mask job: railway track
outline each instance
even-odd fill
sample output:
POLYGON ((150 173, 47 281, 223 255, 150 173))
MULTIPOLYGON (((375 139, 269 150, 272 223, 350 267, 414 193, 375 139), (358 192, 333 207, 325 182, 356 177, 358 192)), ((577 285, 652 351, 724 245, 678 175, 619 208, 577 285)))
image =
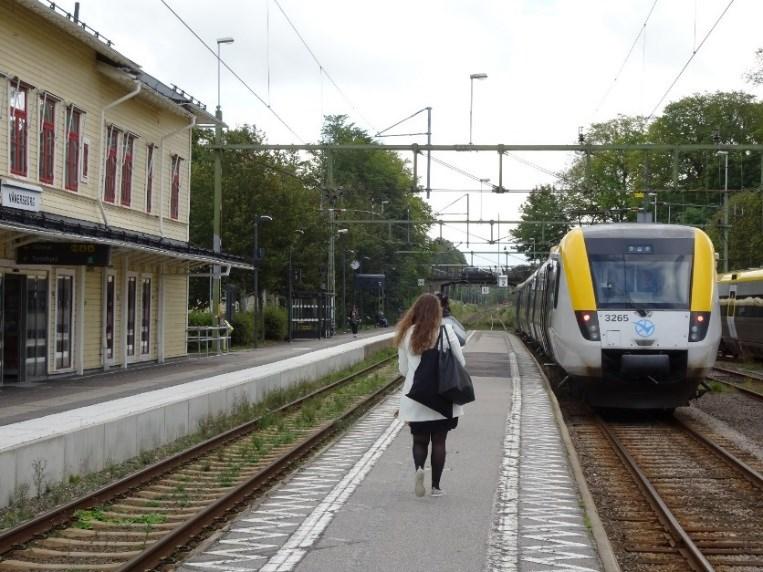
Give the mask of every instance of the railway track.
POLYGON ((708 379, 732 387, 745 394, 755 398, 763 400, 763 375, 757 372, 733 368, 723 365, 717 365, 713 367, 713 373, 707 376, 708 379))
POLYGON ((343 426, 348 421, 377 401, 402 379, 396 373, 383 380, 371 376, 372 372, 391 362, 393 356, 317 390, 280 408, 127 477, 92 494, 54 510, 0 535, 0 571, 101 570, 137 571, 154 570, 172 562, 174 556, 195 542, 207 529, 216 528, 243 503, 248 501, 343 426))
POLYGON ((677 420, 658 421, 650 420, 608 421, 584 411, 576 411, 565 415, 578 444, 578 451, 586 468, 587 480, 595 495, 623 570, 677 571, 688 570, 738 572, 763 569, 763 476, 763 463, 715 436, 710 440, 677 420))

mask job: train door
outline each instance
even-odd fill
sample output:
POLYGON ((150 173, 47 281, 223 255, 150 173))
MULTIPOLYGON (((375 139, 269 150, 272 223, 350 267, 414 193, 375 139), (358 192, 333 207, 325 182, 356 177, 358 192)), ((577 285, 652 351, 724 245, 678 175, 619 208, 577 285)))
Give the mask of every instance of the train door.
POLYGON ((738 338, 735 321, 736 307, 736 291, 737 285, 732 283, 729 287, 729 294, 726 307, 726 317, 725 317, 730 338, 736 341, 738 338))

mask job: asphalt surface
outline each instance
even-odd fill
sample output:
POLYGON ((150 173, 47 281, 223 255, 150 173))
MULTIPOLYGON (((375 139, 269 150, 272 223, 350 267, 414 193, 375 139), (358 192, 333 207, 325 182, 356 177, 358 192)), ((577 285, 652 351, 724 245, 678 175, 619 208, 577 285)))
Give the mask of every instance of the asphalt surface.
POLYGON ((484 333, 466 348, 467 367, 473 372, 477 401, 466 406, 466 412, 448 438, 446 467, 441 483, 447 494, 443 497, 429 497, 431 473, 428 467, 425 482, 428 494, 420 499, 414 496, 414 474, 411 453, 411 437, 407 427, 403 428, 320 538, 296 569, 301 572, 399 571, 412 572, 481 572, 485 564, 494 498, 503 453, 502 445, 511 392, 505 342, 500 338, 484 333))

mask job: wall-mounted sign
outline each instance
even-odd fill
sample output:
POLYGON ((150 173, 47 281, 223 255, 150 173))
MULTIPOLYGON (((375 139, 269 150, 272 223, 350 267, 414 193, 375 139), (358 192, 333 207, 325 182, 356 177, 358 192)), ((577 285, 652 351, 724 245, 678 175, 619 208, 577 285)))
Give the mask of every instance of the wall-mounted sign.
POLYGON ((0 183, 0 201, 3 206, 23 210, 37 212, 41 211, 42 195, 42 188, 37 186, 3 179, 0 183))
POLYGON ((111 247, 107 245, 84 243, 46 242, 39 242, 22 246, 17 249, 17 264, 44 265, 85 266, 110 266, 111 247))

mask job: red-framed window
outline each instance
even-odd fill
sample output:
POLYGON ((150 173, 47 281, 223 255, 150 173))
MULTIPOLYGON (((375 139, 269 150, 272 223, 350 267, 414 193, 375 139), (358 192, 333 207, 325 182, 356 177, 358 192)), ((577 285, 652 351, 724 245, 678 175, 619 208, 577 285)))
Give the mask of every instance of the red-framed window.
POLYGON ((108 130, 108 145, 106 149, 106 165, 104 181, 104 200, 111 203, 115 203, 116 189, 116 182, 117 166, 119 143, 121 131, 111 124, 108 130))
POLYGON ((148 144, 147 147, 146 180, 146 213, 152 213, 152 200, 153 182, 154 166, 155 146, 152 144, 148 144))
POLYGON ((183 159, 177 155, 173 155, 172 158, 171 183, 171 205, 170 214, 172 219, 178 219, 179 215, 180 183, 180 172, 183 159))
POLYGON ((129 133, 124 133, 123 137, 122 150, 121 177, 121 199, 120 201, 123 206, 131 206, 131 201, 132 179, 134 142, 135 136, 129 133))
POLYGON ((80 162, 81 129, 82 125, 82 112, 71 105, 67 110, 66 132, 65 171, 65 188, 68 190, 77 191, 79 182, 80 162))
POLYGON ((43 94, 40 100, 40 134, 39 151, 40 155, 39 162, 39 180, 44 183, 53 184, 54 180, 55 135, 55 116, 56 100, 52 98, 47 94, 43 94))
POLYGON ((28 87, 17 82, 11 85, 10 110, 9 114, 10 130, 10 147, 11 173, 22 176, 27 176, 28 168, 28 87))

